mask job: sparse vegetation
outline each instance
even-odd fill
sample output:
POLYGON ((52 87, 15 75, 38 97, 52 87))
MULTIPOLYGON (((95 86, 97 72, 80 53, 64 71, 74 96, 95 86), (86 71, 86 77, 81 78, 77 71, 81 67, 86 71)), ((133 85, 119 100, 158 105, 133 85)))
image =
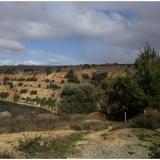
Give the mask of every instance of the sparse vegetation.
POLYGON ((131 126, 135 127, 146 128, 153 129, 160 128, 160 112, 156 110, 147 110, 146 109, 145 114, 141 114, 137 117, 132 120, 131 126))
POLYGON ((41 153, 40 156, 48 157, 57 158, 66 158, 68 154, 74 150, 73 145, 75 142, 81 139, 82 139, 83 135, 82 133, 80 134, 76 134, 66 137, 62 139, 58 139, 50 140, 46 141, 41 139, 43 138, 39 137, 30 138, 22 140, 20 138, 19 143, 19 147, 18 145, 17 149, 26 153, 30 155, 27 156, 39 157, 39 153, 41 153))

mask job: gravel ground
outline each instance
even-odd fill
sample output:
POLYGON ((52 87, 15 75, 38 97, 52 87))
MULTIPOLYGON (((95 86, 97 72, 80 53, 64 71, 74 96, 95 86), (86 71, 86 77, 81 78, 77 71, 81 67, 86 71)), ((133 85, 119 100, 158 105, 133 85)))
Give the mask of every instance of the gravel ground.
POLYGON ((111 132, 109 128, 108 130, 92 133, 85 136, 82 141, 76 142, 75 146, 77 150, 76 154, 71 156, 71 158, 93 158, 91 159, 100 158, 125 158, 123 159, 130 158, 149 158, 148 154, 149 152, 148 148, 151 144, 151 142, 144 141, 140 141, 139 139, 132 130, 133 129, 121 129, 112 131, 111 132))

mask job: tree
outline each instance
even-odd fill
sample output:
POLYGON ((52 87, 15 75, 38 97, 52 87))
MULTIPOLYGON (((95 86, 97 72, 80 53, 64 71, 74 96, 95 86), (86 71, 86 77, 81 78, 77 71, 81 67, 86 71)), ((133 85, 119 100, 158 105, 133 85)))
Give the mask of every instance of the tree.
POLYGON ((145 47, 144 47, 143 51, 141 51, 134 64, 134 65, 133 69, 128 72, 124 77, 117 78, 109 92, 108 99, 107 103, 109 107, 106 108, 106 112, 113 117, 119 118, 119 119, 123 117, 124 111, 127 111, 127 116, 131 117, 139 113, 143 112, 145 108, 155 107, 157 110, 159 106, 160 108, 160 58, 158 52, 154 51, 156 50, 146 43, 145 47))
POLYGON ((61 96, 61 102, 59 106, 59 112, 62 113, 87 113, 91 112, 96 111, 96 106, 94 94, 95 89, 93 85, 89 84, 70 84, 66 86, 65 86, 62 91, 61 96))
POLYGON ((147 43, 146 44, 144 48, 141 52, 139 56, 137 58, 134 65, 134 69, 133 78, 137 80, 138 84, 140 85, 144 92, 148 97, 149 105, 153 107, 157 107, 160 106, 160 57, 158 52, 156 52, 156 50, 147 43))
POLYGON ((141 89, 136 81, 128 76, 124 77, 121 77, 117 79, 113 86, 112 90, 110 91, 108 101, 109 109, 108 111, 111 116, 116 118, 118 119, 122 119, 125 111, 127 112, 128 117, 130 117, 142 112, 143 112, 144 108, 149 104, 147 104, 145 95, 142 89, 141 89))

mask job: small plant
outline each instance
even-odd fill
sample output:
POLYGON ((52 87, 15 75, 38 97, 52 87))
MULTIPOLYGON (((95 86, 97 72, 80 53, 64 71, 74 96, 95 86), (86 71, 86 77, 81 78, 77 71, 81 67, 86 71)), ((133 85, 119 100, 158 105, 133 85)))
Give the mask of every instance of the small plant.
POLYGON ((23 86, 23 83, 19 83, 18 86, 23 86))
POLYGON ((13 97, 14 102, 17 102, 20 97, 16 92, 13 97))
POLYGON ((45 80, 46 84, 47 83, 51 81, 48 79, 45 80))
POLYGON ((61 84, 63 84, 65 81, 66 80, 61 80, 61 84))
POLYGON ((65 77, 66 78, 67 78, 69 83, 80 83, 80 82, 77 77, 75 73, 74 73, 72 69, 70 70, 69 70, 65 77))
POLYGON ((33 77, 26 79, 26 81, 37 81, 37 78, 33 76, 33 77))
POLYGON ((3 98, 1 99, 6 98, 9 96, 9 93, 7 92, 0 92, 0 98, 3 98))
POLYGON ((41 141, 41 137, 33 137, 35 138, 30 138, 22 140, 17 141, 19 142, 18 150, 19 150, 26 153, 33 154, 36 152, 39 152, 43 150, 43 147, 40 142, 41 141))
POLYGON ((9 81, 11 79, 9 77, 5 77, 4 76, 3 81, 9 81))
POLYGON ((36 90, 32 90, 30 94, 32 95, 36 95, 37 93, 37 91, 36 90))
POLYGON ((88 74, 82 74, 82 79, 89 79, 89 78, 88 74))
POLYGON ((21 89, 20 93, 23 94, 27 93, 27 89, 21 89))
POLYGON ((153 146, 152 146, 149 148, 151 152, 149 155, 152 157, 150 158, 154 158, 159 159, 160 157, 160 144, 158 144, 154 143, 153 146))

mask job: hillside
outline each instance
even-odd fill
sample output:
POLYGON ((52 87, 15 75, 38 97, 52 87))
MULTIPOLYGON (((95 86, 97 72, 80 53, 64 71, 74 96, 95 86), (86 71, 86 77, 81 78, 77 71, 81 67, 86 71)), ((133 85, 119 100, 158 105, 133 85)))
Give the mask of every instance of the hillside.
POLYGON ((50 99, 55 102, 59 97, 62 88, 68 83, 67 81, 66 74, 72 69, 76 75, 80 83, 87 82, 88 80, 83 78, 83 75, 87 75, 89 80, 93 77, 93 73, 101 73, 99 72, 108 74, 108 76, 118 76, 123 74, 126 68, 131 67, 131 65, 114 64, 94 65, 89 65, 85 64, 87 65, 71 66, 16 66, 4 66, 0 67, 0 96, 2 100, 7 101, 21 103, 38 106, 46 109, 54 111, 55 108, 50 108, 46 100, 50 99))

